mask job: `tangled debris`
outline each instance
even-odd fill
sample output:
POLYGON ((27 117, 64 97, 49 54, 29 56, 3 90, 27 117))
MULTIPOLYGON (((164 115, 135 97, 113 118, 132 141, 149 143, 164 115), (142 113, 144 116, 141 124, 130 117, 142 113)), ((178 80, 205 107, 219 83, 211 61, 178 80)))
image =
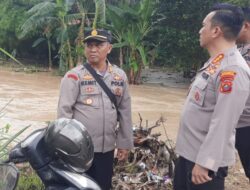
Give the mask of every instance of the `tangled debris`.
POLYGON ((142 119, 139 113, 140 119, 140 123, 139 127, 135 127, 133 130, 135 148, 129 152, 128 160, 125 162, 118 161, 116 160, 114 168, 114 175, 112 181, 113 189, 116 190, 164 190, 172 190, 172 182, 174 171, 175 161, 177 157, 174 151, 171 140, 168 137, 164 125, 165 119, 162 117, 156 122, 154 126, 150 127, 147 126, 145 127, 142 126, 142 119), (161 134, 151 134, 152 129, 161 125, 164 129, 167 140, 164 142, 158 139, 161 134))

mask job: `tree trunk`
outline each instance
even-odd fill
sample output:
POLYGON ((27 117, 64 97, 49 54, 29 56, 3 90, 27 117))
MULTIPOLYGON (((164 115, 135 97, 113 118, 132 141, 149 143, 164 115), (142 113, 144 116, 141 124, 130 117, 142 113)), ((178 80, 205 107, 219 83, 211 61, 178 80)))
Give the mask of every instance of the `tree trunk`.
POLYGON ((138 85, 141 84, 141 75, 142 69, 142 65, 140 62, 139 66, 138 71, 137 71, 134 83, 138 85))
POLYGON ((49 61, 48 59, 49 63, 49 71, 52 71, 52 64, 51 51, 51 43, 49 38, 47 39, 48 49, 48 57, 49 61))
POLYGON ((120 68, 123 68, 123 55, 122 48, 120 48, 119 57, 119 64, 120 68))

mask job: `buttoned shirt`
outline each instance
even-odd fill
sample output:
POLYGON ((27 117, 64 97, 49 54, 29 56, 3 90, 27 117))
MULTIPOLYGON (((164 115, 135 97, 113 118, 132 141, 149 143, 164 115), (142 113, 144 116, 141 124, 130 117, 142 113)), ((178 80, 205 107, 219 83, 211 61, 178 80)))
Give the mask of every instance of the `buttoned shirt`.
POLYGON ((176 152, 183 157, 210 170, 217 171, 219 167, 225 167, 233 164, 235 160, 234 141, 234 130, 248 98, 250 89, 250 69, 236 47, 233 47, 211 59, 206 62, 203 67, 198 73, 194 81, 191 86, 189 93, 185 102, 180 121, 180 126, 177 138, 176 148, 176 152))
POLYGON ((73 118, 81 122, 86 127, 92 138, 94 145, 94 152, 105 152, 110 151, 117 147, 123 149, 131 149, 133 145, 131 111, 131 98, 129 94, 128 83, 126 75, 123 70, 109 63, 106 73, 102 77, 101 73, 97 72, 114 94, 115 94, 120 115, 119 120, 119 127, 117 132, 117 112, 115 106, 94 78, 82 64, 66 73, 61 82, 59 102, 58 105, 58 118, 73 118))

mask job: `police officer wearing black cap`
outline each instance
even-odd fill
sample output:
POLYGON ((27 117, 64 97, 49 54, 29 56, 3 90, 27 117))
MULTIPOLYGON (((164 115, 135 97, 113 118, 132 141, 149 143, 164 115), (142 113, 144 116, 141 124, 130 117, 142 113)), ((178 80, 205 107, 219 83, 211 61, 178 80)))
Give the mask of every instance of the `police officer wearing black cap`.
POLYGON ((61 81, 60 94, 58 106, 58 118, 72 118, 81 122, 87 129, 91 137, 94 144, 94 159, 93 164, 87 172, 89 175, 97 181, 103 190, 109 190, 111 186, 112 173, 113 167, 114 151, 117 147, 117 157, 119 160, 123 160, 127 158, 128 152, 133 146, 131 110, 131 100, 128 88, 128 81, 125 72, 117 66, 113 65, 107 60, 107 56, 111 51, 112 47, 111 42, 112 37, 110 31, 99 29, 94 29, 94 30, 87 32, 84 39, 85 47, 85 55, 87 59, 87 64, 93 68, 97 74, 105 83, 115 97, 116 103, 114 103, 88 69, 86 69, 86 65, 80 65, 67 72, 61 81), (118 119, 119 120, 118 131, 117 129, 118 119))

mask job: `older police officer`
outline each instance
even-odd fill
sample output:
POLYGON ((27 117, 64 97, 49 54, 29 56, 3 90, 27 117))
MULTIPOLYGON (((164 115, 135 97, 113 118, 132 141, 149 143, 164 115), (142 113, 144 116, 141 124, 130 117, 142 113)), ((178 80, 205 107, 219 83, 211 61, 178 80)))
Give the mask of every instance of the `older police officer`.
POLYGON ((91 66, 105 83, 115 96, 117 104, 118 112, 115 106, 99 84, 86 68, 82 65, 80 65, 67 72, 61 82, 60 94, 58 106, 58 118, 73 118, 84 124, 91 136, 94 144, 94 159, 93 164, 87 173, 97 181, 103 190, 109 190, 111 186, 112 173, 113 165, 114 149, 118 147, 117 156, 119 160, 123 160, 127 158, 128 152, 133 146, 131 112, 131 99, 129 93, 127 79, 126 75, 123 70, 114 65, 110 64, 106 57, 111 51, 112 47, 111 42, 111 35, 109 31, 98 29, 88 32, 85 36, 85 54, 87 59, 87 63, 91 66), (116 130, 118 113, 119 112, 119 128, 117 133, 116 130))
POLYGON ((200 46, 209 50, 210 58, 199 71, 191 87, 182 112, 179 131, 176 146, 176 151, 180 156, 177 162, 174 181, 174 190, 224 190, 224 179, 227 174, 227 167, 231 165, 235 162, 234 142, 234 130, 248 98, 250 89, 250 70, 248 66, 235 45, 236 39, 243 23, 243 15, 241 10, 235 6, 230 10, 219 10, 215 7, 203 20, 203 25, 200 31, 200 46))

